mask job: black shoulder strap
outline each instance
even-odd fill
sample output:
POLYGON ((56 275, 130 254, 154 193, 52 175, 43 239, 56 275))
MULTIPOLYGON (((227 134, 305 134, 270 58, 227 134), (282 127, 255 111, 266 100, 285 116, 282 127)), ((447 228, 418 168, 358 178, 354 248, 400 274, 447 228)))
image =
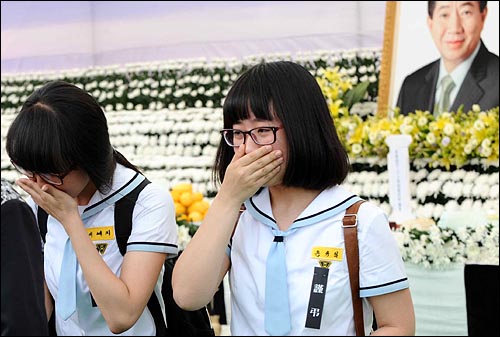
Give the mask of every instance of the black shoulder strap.
POLYGON ((38 225, 43 242, 45 243, 46 236, 47 230, 48 213, 42 208, 38 205, 37 214, 37 219, 38 225))
MULTIPOLYGON (((133 211, 140 192, 151 182, 145 178, 139 185, 130 192, 115 203, 114 220, 115 237, 121 254, 124 256, 127 251, 127 243, 132 231, 132 223, 133 211)), ((147 304, 154 321, 156 329, 156 336, 163 336, 167 335, 167 328, 163 316, 160 304, 154 291, 147 304)))
POLYGON ((115 235, 118 246, 121 254, 124 256, 127 250, 127 245, 128 239, 131 233, 132 227, 132 218, 134 207, 140 193, 150 182, 146 177, 140 184, 125 196, 119 200, 115 204, 114 220, 115 226, 115 235))
MULTIPOLYGON (((38 206, 37 209, 37 222, 42 240, 45 244, 46 240, 47 228, 48 214, 42 207, 38 206)), ((55 324, 55 307, 54 305, 53 307, 53 311, 48 321, 49 332, 49 336, 57 336, 57 334, 55 324)), ((52 300, 53 306, 54 302, 52 298, 52 300)))

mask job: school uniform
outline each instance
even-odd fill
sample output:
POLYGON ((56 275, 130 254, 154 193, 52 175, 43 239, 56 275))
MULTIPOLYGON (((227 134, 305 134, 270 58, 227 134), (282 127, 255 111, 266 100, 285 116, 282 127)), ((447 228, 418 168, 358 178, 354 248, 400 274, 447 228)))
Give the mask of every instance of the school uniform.
MULTIPOLYGON (((291 329, 287 335, 328 335, 332 336, 355 335, 348 267, 346 261, 342 222, 346 203, 354 201, 357 197, 342 187, 338 186, 322 191, 301 214, 287 232, 281 244, 285 245, 288 292, 290 307, 291 329), (325 247, 338 253, 337 260, 333 260, 328 272, 320 329, 309 328, 305 327, 313 277, 315 267, 319 267, 319 260, 312 255, 319 247, 325 247)), ((264 327, 264 311, 266 280, 266 260, 275 236, 271 229, 274 221, 268 189, 264 188, 261 192, 245 202, 246 210, 241 216, 234 233, 228 254, 231 260, 230 279, 231 291, 231 330, 234 335, 268 335, 264 327)), ((407 277, 397 243, 391 232, 387 218, 381 209, 365 201, 361 206, 358 213, 358 231, 360 270, 360 294, 363 304, 365 331, 368 336, 372 326, 373 310, 367 301, 368 297, 394 292, 409 287, 407 277)))
MULTIPOLYGON (((169 257, 177 255, 177 226, 175 220, 175 210, 172 199, 168 191, 152 183, 146 186, 139 196, 134 208, 132 219, 132 231, 127 243, 127 251, 143 251, 168 253, 169 257)), ((134 186, 141 176, 137 176, 136 172, 117 163, 110 191, 102 194, 98 191, 93 195, 88 205, 78 207, 81 215, 90 237, 104 260, 114 274, 119 275, 123 259, 116 241, 114 226, 114 202, 134 186)), ((56 328, 58 335, 112 335, 104 319, 91 294, 79 264, 76 272, 77 296, 77 303, 76 312, 66 320, 62 319, 56 312, 56 328)), ((45 278, 49 289, 57 304, 59 283, 61 272, 70 272, 61 270, 64 248, 68 237, 62 225, 54 218, 49 215, 47 223, 47 232, 44 253, 45 278)), ((139 335, 155 335, 155 324, 147 306, 136 323, 128 330, 120 335, 126 336, 139 335)), ((161 293, 162 272, 159 276, 155 289, 165 317, 161 293)), ((36 214, 36 205, 30 200, 36 214)))

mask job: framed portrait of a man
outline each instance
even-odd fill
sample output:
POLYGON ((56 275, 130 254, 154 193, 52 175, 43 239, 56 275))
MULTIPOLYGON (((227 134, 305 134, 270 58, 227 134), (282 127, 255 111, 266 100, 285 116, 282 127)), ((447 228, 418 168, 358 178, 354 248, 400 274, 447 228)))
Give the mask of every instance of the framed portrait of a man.
MULTIPOLYGON (((379 92, 379 114, 389 114, 401 101, 401 90, 407 76, 428 65, 440 59, 445 59, 446 54, 445 48, 454 48, 454 55, 448 58, 461 57, 461 60, 469 58, 471 63, 478 53, 483 53, 483 47, 491 54, 495 54, 498 58, 499 50, 499 5, 498 1, 478 2, 453 1, 449 2, 438 1, 434 2, 422 1, 387 1, 379 92), (467 50, 461 55, 456 55, 459 49, 467 50), (444 47, 439 45, 447 43, 444 47)), ((438 81, 440 77, 436 74, 433 78, 427 73, 428 84, 421 77, 418 86, 433 85, 438 88, 427 91, 424 97, 416 97, 422 101, 428 99, 422 107, 431 109, 438 103, 439 85, 438 81)), ((460 94, 457 86, 453 98, 460 94)), ((498 103, 498 89, 495 96, 498 103)), ((436 62, 435 69, 440 68, 436 62)), ((412 108, 419 105, 408 105, 412 108)), ((491 63, 496 60, 490 58, 491 63)), ((496 82, 498 87, 498 76, 496 82)), ((409 94, 415 96, 414 92, 409 94)), ((484 58, 481 63, 485 63, 484 58)))

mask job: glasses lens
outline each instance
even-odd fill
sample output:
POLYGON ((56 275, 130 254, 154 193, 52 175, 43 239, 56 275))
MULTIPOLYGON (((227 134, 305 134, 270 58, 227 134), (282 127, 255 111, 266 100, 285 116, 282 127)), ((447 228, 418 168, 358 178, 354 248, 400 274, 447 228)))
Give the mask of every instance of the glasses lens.
POLYGON ((38 175, 44 180, 49 183, 53 185, 62 185, 63 182, 62 181, 61 177, 53 174, 49 174, 41 173, 38 175))
POLYGON ((223 133, 224 138, 226 142, 229 146, 240 146, 244 141, 244 134, 241 132, 237 130, 224 130, 223 133))
MULTIPOLYGON (((38 173, 39 176, 45 181, 53 185, 61 185, 63 184, 62 177, 63 175, 50 174, 42 173, 38 173)), ((17 171, 22 174, 28 177, 28 178, 32 178, 36 175, 33 171, 29 171, 22 168, 17 165, 12 161, 11 162, 12 164, 17 171)))
POLYGON ((12 164, 17 171, 22 174, 30 178, 33 178, 34 176, 34 172, 25 170, 17 165, 13 162, 11 161, 12 164))
POLYGON ((251 136, 255 142, 257 144, 262 145, 266 145, 271 144, 275 142, 275 133, 272 127, 261 127, 261 128, 257 128, 252 130, 251 132, 251 136))

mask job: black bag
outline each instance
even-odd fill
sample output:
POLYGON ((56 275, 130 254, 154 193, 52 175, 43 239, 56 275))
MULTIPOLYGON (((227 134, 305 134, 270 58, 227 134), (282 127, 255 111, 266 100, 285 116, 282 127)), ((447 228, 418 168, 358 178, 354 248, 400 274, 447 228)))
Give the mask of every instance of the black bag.
MULTIPOLYGON (((180 308, 175 302, 173 298, 173 291, 171 283, 173 268, 178 257, 172 258, 166 260, 164 265, 165 269, 163 278, 162 291, 166 314, 167 326, 165 326, 158 298, 153 293, 147 305, 155 321, 157 336, 179 335, 186 336, 215 336, 214 330, 211 324, 210 317, 206 306, 200 309, 193 311, 187 311, 180 308)), ((115 237, 121 254, 125 255, 127 248, 127 242, 132 230, 132 217, 134 206, 139 194, 146 185, 151 182, 146 179, 133 190, 115 203, 115 237)), ((38 207, 38 222, 44 243, 47 230, 47 213, 40 207, 38 207)), ((53 326, 51 330, 53 334, 55 330, 53 326)), ((52 322, 55 315, 53 314, 51 318, 52 322)))

